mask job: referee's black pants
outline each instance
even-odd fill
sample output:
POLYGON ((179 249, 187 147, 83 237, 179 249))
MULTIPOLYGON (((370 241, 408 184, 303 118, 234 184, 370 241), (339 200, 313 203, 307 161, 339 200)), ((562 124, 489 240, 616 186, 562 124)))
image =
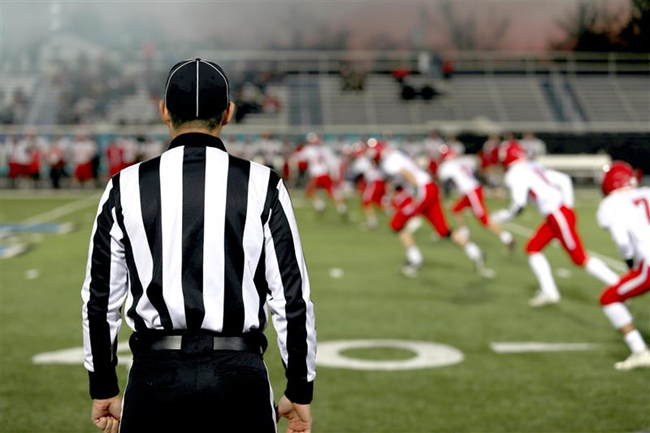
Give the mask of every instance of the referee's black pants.
POLYGON ((276 432, 275 409, 266 368, 261 355, 243 351, 213 351, 201 353, 189 353, 172 350, 156 350, 140 352, 134 350, 134 359, 124 396, 120 432, 125 433, 170 432, 188 433, 197 432, 276 432))

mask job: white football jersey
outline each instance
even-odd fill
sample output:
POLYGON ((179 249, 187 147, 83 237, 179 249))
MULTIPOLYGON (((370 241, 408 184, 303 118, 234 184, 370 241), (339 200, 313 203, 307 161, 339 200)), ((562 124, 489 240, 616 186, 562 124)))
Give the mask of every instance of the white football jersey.
POLYGON ((562 194, 562 202, 564 206, 573 209, 575 201, 574 198, 573 184, 570 176, 564 173, 554 170, 549 169, 545 169, 546 177, 551 184, 555 185, 557 189, 559 189, 562 194))
POLYGON ((523 161, 512 164, 505 175, 504 181, 511 193, 513 205, 519 208, 523 208, 527 204, 529 197, 540 213, 545 216, 553 213, 560 209, 562 205, 566 206, 564 197, 561 189, 550 180, 546 170, 540 165, 534 162, 528 161, 523 161))
POLYGON ((597 220, 599 225, 609 231, 620 252, 622 258, 626 260, 633 259, 638 262, 643 261, 650 264, 650 187, 637 188, 615 191, 601 201, 597 214, 597 220))
POLYGON ((72 154, 73 152, 73 160, 75 164, 85 164, 91 162, 96 155, 98 151, 98 147, 96 143, 92 140, 88 139, 78 140, 73 143, 72 154))
POLYGON ((129 165, 134 164, 137 160, 139 151, 140 151, 138 143, 132 138, 124 138, 120 143, 123 149, 123 159, 124 163, 129 165))
POLYGON ((142 146, 142 156, 144 161, 152 159, 161 155, 165 151, 164 144, 159 140, 149 140, 144 142, 142 146))
POLYGON ((412 173, 415 178, 418 187, 423 187, 432 182, 431 176, 417 165, 412 159, 400 151, 396 150, 386 150, 381 160, 380 168, 387 176, 402 178, 401 173, 404 170, 412 173))
POLYGON ((316 144, 307 144, 297 155, 298 160, 306 160, 308 163, 308 170, 310 177, 314 178, 326 175, 330 175, 333 170, 337 170, 336 163, 336 158, 329 148, 316 144))
POLYGON ((433 158, 439 158, 439 149, 444 143, 443 139, 439 139, 428 137, 424 139, 424 145, 425 151, 428 157, 433 158))
POLYGON ((464 144, 457 140, 456 141, 450 142, 447 143, 447 146, 451 149, 457 154, 459 155, 463 155, 464 154, 466 149, 464 144))
POLYGON ((440 180, 444 182, 451 180, 453 182, 454 186, 461 194, 466 195, 477 189, 480 185, 474 175, 473 168, 470 163, 457 159, 451 159, 446 161, 445 161, 438 167, 437 174, 440 180))
POLYGON ((10 159, 13 163, 26 165, 31 163, 31 159, 30 150, 30 146, 29 142, 25 139, 21 139, 11 145, 10 152, 10 159))
POLYGON ((384 175, 378 167, 373 163, 369 157, 365 156, 358 156, 354 161, 351 167, 350 166, 350 171, 355 175, 363 175, 364 179, 368 182, 372 182, 384 179, 384 175))

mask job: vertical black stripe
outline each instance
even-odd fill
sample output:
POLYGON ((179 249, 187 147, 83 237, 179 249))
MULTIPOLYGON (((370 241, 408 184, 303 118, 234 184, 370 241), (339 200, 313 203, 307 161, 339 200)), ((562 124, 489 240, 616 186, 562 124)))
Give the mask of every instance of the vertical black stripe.
POLYGON ((266 278, 266 262, 265 246, 263 246, 254 277, 254 283, 258 293, 259 301, 259 308, 258 312, 259 328, 257 329, 263 330, 266 326, 266 314, 265 312, 267 295, 270 293, 269 287, 266 278))
POLYGON ((163 274, 161 195, 160 182, 160 158, 155 158, 139 165, 139 172, 140 203, 143 223, 152 257, 153 265, 153 273, 151 281, 146 290, 147 296, 152 305, 157 311, 160 317, 163 328, 170 331, 173 327, 169 312, 164 300, 162 288, 163 274))
POLYGON ((224 242, 224 272, 225 276, 224 287, 224 316, 223 333, 228 334, 241 334, 244 326, 244 307, 242 294, 244 265, 245 255, 243 245, 243 237, 247 212, 248 196, 248 187, 250 171, 250 162, 229 155, 229 164, 227 186, 225 223, 224 242))
MULTIPOLYGON (((259 324, 259 329, 263 330, 266 326, 267 317, 265 312, 267 295, 270 294, 270 291, 266 277, 266 246, 265 243, 262 247, 261 253, 254 277, 254 283, 258 292, 259 302, 258 318, 259 324)), ((263 230, 269 217, 271 208, 273 201, 277 196, 277 185, 280 179, 278 175, 272 170, 270 172, 265 202, 261 216, 261 222, 263 230)))
POLYGON ((91 259, 89 294, 89 300, 87 306, 89 333, 91 348, 93 359, 94 373, 99 376, 115 375, 114 368, 117 360, 111 351, 112 343, 110 335, 110 327, 107 319, 107 315, 110 292, 111 264, 111 240, 110 231, 114 223, 112 212, 114 206, 116 189, 119 188, 119 183, 114 181, 109 196, 96 219, 96 230, 92 240, 93 248, 91 259))
POLYGON ((274 245, 284 290, 287 325, 287 349, 288 353, 287 378, 294 379, 307 380, 307 356, 308 352, 306 323, 307 319, 307 311, 302 292, 302 278, 297 260, 293 237, 291 231, 290 224, 278 197, 273 204, 269 224, 274 245))
POLYGON ((130 283, 130 290, 132 294, 133 300, 131 307, 127 312, 127 316, 133 320, 136 331, 141 331, 147 329, 143 319, 136 313, 136 307, 143 294, 143 290, 136 265, 135 266, 134 256, 130 240, 126 231, 124 221, 120 190, 120 175, 119 173, 113 177, 113 184, 116 189, 115 203, 115 207, 117 222, 123 234, 121 241, 125 249, 125 257, 129 273, 128 276, 130 283))
POLYGON ((271 208, 275 199, 277 199, 277 186, 279 182, 280 178, 274 170, 270 170, 270 172, 266 195, 264 207, 261 216, 261 221, 263 226, 265 225, 268 219, 271 208))
POLYGON ((185 147, 184 151, 183 168, 182 232, 182 287, 184 298, 186 321, 187 329, 200 329, 205 315, 205 309, 203 299, 203 259, 204 237, 205 176, 206 164, 206 147, 194 148, 185 147))

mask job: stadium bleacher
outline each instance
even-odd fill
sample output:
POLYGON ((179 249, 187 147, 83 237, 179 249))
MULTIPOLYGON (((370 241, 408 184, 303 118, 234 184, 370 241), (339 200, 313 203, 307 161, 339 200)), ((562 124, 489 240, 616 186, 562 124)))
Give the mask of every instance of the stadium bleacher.
MULTIPOLYGON (((529 55, 504 59, 495 58, 487 61, 484 53, 474 59, 466 53, 460 56, 453 79, 444 81, 438 74, 420 74, 417 70, 415 53, 394 57, 377 54, 364 80, 364 89, 360 91, 343 90, 339 67, 347 57, 340 53, 310 52, 283 53, 283 60, 273 63, 260 53, 265 62, 241 59, 242 53, 215 53, 216 58, 237 58, 239 63, 227 63, 239 70, 244 62, 281 71, 265 88, 278 102, 279 110, 255 110, 245 116, 241 125, 255 127, 333 127, 361 125, 391 125, 416 126, 431 122, 470 122, 479 118, 504 124, 506 129, 524 129, 524 123, 544 124, 543 130, 587 129, 605 122, 612 124, 626 124, 636 131, 647 131, 650 127, 650 80, 647 70, 648 58, 630 70, 626 63, 619 65, 609 57, 603 57, 602 63, 587 62, 581 63, 566 57, 566 70, 559 62, 552 69, 544 58, 531 59, 529 55), (418 89, 425 85, 432 85, 438 93, 432 100, 416 99, 406 102, 400 97, 401 87, 389 73, 399 60, 413 69, 407 83, 418 89), (303 68, 295 71, 293 59, 302 62, 303 68)), ((100 99, 109 98, 97 104, 96 113, 90 113, 93 120, 101 123, 150 124, 157 120, 156 95, 147 86, 147 74, 160 75, 170 66, 161 62, 152 66, 153 72, 142 67, 124 77, 117 77, 119 91, 108 93, 99 91, 100 99)), ((72 122, 84 120, 84 116, 56 115, 55 110, 63 111, 73 109, 43 73, 5 73, 0 88, 0 106, 7 107, 16 91, 22 92, 29 105, 26 110, 29 115, 20 123, 38 126, 58 123, 62 118, 72 122)), ((358 54, 366 61, 373 58, 372 53, 365 52, 358 54)))

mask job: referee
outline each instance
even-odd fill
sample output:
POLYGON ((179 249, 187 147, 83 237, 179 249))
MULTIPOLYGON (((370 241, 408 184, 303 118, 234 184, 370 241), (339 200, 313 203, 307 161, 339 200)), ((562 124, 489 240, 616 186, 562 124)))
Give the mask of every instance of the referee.
POLYGON ((307 270, 288 192, 276 173, 264 166, 229 155, 218 135, 235 113, 229 98, 229 82, 223 70, 216 63, 194 58, 177 64, 171 69, 158 110, 171 135, 170 148, 159 157, 125 169, 110 180, 101 199, 91 237, 86 275, 82 290, 85 367, 89 372, 92 418, 96 426, 108 432, 188 432, 219 431, 276 432, 277 414, 289 418, 288 432, 310 432, 311 426, 310 405, 315 375, 316 331, 307 270), (270 308, 287 379, 286 390, 276 409, 262 355, 267 345, 263 332, 268 322, 267 303, 270 308), (115 368, 117 363, 117 337, 121 322, 123 304, 126 323, 134 331, 129 342, 134 358, 122 407, 115 368))

